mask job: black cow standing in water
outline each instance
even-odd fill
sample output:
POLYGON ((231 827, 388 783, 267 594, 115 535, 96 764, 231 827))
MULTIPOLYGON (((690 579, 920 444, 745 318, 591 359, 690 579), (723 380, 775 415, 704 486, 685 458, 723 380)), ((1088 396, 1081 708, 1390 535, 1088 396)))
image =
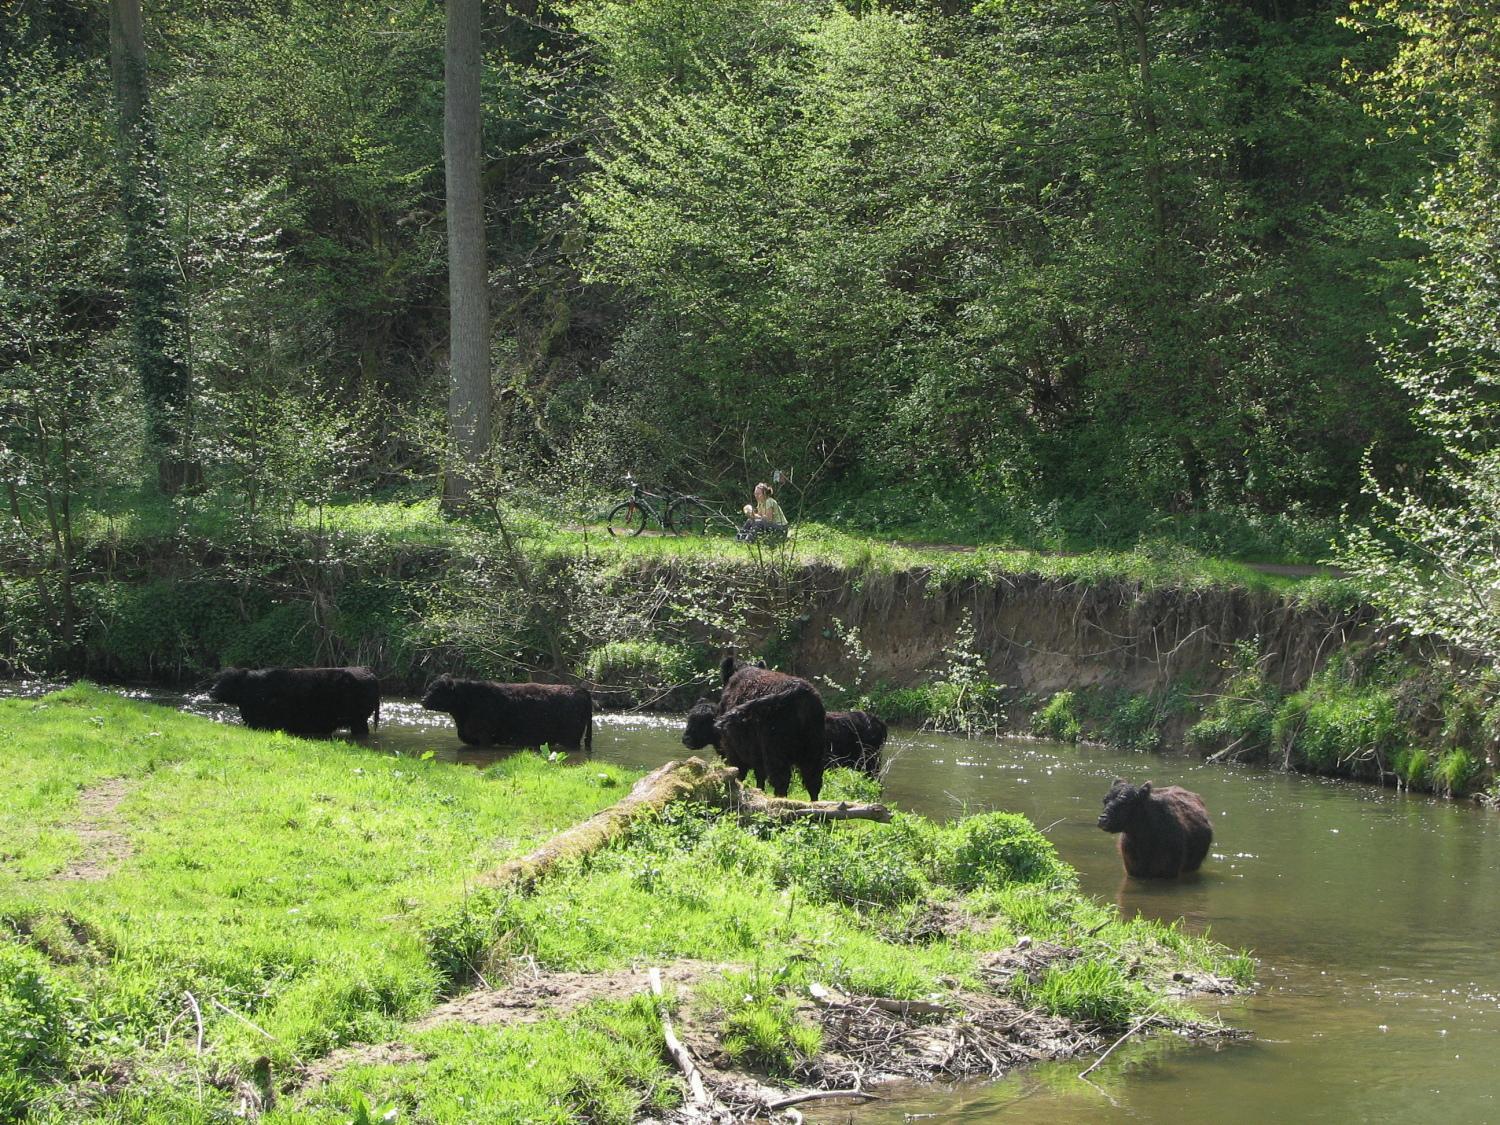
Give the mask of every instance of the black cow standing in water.
POLYGON ((340 728, 347 728, 356 736, 369 735, 371 717, 378 726, 381 687, 375 673, 367 667, 331 667, 297 668, 274 667, 261 669, 231 668, 220 673, 208 694, 213 701, 238 706, 245 725, 257 729, 281 730, 300 735, 328 736, 340 728))
POLYGON ((682 741, 690 750, 713 744, 727 763, 738 768, 743 778, 753 774, 758 787, 768 782, 775 796, 786 797, 794 767, 813 800, 820 794, 826 754, 823 700, 815 687, 806 680, 753 665, 741 664, 730 657, 720 666, 723 689, 716 709, 708 700, 700 700, 690 712, 682 741))
POLYGON ((592 749, 593 708, 592 697, 586 689, 573 686, 530 683, 508 683, 463 679, 442 675, 430 685, 421 703, 425 709, 451 713, 460 739, 469 745, 547 746, 592 749))
POLYGON ((1138 787, 1118 778, 1103 800, 1104 809, 1097 822, 1103 831, 1119 834, 1118 848, 1127 873, 1136 878, 1171 878, 1198 870, 1209 851, 1213 836, 1212 827, 1200 795, 1177 786, 1155 789, 1149 781, 1138 787))
POLYGON ((878 778, 881 766, 881 749, 888 733, 886 724, 876 716, 864 711, 829 711, 825 717, 825 732, 828 744, 826 763, 827 768, 842 767, 860 770, 872 778, 878 778))

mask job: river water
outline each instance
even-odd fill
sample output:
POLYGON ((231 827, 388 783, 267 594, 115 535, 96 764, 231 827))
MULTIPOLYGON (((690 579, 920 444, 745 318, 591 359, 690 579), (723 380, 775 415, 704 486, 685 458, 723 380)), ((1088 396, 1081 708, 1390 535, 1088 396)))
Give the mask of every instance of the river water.
MULTIPOLYGON (((1023 812, 1043 829, 1079 873, 1085 891, 1133 913, 1173 921, 1256 955, 1260 988, 1254 996, 1217 999, 1205 1007, 1255 1037, 1214 1047, 1161 1037, 1121 1046, 1086 1082, 1078 1080, 1079 1063, 1042 1066, 1003 1081, 906 1089, 854 1116, 861 1125, 909 1120, 1066 1122, 1143 1121, 1281 1122, 1348 1121, 1500 1122, 1500 815, 1477 807, 1338 782, 1233 766, 1020 740, 976 740, 895 730, 888 745, 887 797, 903 808, 938 818, 997 809, 1023 812), (1179 882, 1147 884, 1124 879, 1111 838, 1094 827, 1102 796, 1115 776, 1185 785, 1203 795, 1215 823, 1215 847, 1200 876, 1179 882)), ((645 769, 682 755, 680 719, 610 714, 597 720, 593 751, 599 759, 645 769)), ((372 747, 483 764, 497 755, 460 746, 446 716, 427 713, 412 703, 387 701, 372 747)), ((225 717, 202 699, 140 694, 225 717)), ((823 1112, 821 1121, 845 1121, 847 1111, 823 1112)))

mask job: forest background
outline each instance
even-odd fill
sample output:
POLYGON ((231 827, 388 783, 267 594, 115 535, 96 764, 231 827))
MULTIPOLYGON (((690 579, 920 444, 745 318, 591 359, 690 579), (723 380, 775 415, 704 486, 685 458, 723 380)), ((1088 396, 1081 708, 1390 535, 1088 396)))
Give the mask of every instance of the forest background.
MULTIPOLYGON (((784 466, 797 481, 792 514, 862 533, 1072 549, 1169 543, 1230 557, 1316 561, 1335 551, 1398 622, 1500 659, 1495 626, 1500 478, 1490 440, 1500 317, 1493 148, 1500 129, 1500 10, 1494 3, 1075 0, 513 2, 485 7, 481 85, 493 431, 485 474, 506 507, 564 522, 596 514, 626 473, 737 506, 751 483, 784 466)), ((343 502, 435 498, 453 457, 444 432, 448 347, 443 139, 445 7, 425 0, 148 3, 142 54, 121 53, 121 2, 7 0, 0 32, 0 548, 11 611, 37 609, 65 648, 82 623, 74 582, 99 544, 213 526, 224 543, 249 542, 292 514, 343 502)))

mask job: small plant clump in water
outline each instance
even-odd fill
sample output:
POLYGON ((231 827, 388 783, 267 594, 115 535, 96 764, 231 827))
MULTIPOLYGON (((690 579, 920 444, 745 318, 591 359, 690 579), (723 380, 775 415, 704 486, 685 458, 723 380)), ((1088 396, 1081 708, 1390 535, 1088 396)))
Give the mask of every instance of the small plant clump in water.
POLYGON ((1077 698, 1074 692, 1065 690, 1056 693, 1046 705, 1032 716, 1031 725, 1032 733, 1038 737, 1061 742, 1077 742, 1082 734, 1082 723, 1077 711, 1077 698))

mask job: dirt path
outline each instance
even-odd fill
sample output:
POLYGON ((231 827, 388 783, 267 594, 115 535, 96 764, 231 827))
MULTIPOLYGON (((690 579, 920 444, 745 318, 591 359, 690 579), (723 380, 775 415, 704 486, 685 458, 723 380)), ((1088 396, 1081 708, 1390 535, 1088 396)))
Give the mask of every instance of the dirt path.
POLYGON ((82 850, 54 878, 66 881, 97 881, 107 877, 133 850, 130 841, 120 830, 121 826, 114 813, 129 790, 129 783, 124 778, 110 778, 83 789, 79 795, 78 806, 79 818, 70 826, 82 842, 82 850))

